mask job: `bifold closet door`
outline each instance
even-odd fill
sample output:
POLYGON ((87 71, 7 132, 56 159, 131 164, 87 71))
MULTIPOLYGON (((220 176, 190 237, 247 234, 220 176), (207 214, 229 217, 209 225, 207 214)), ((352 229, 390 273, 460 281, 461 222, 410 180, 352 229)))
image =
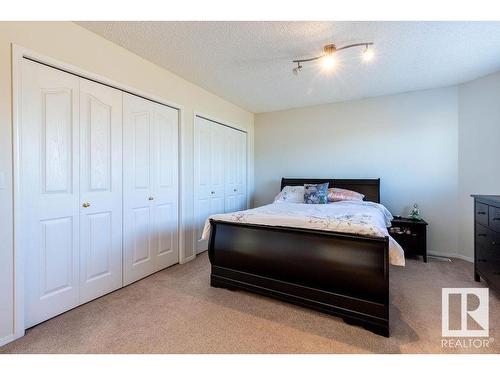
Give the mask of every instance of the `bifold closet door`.
POLYGON ((225 147, 225 212, 233 212, 246 209, 247 205, 246 198, 246 175, 247 171, 246 162, 246 133, 228 127, 226 128, 225 147))
POLYGON ((79 78, 28 60, 22 60, 22 109, 19 128, 19 185, 20 189, 19 206, 16 212, 21 223, 17 229, 19 242, 15 245, 23 247, 25 260, 25 326, 30 327, 76 306, 79 301, 79 126, 79 78))
POLYGON ((128 284, 178 262, 178 119, 178 110, 128 94, 123 94, 123 139, 124 143, 123 172, 123 220, 124 238, 123 249, 123 275, 124 285, 128 284))
POLYGON ((196 227, 195 231, 196 241, 196 251, 202 251, 207 250, 208 241, 200 239, 201 237, 206 219, 211 215, 224 212, 225 200, 225 179, 224 175, 225 161, 225 134, 226 127, 198 116, 195 119, 195 213, 196 227))
POLYGON ((83 79, 80 82, 80 273, 80 304, 122 287, 122 92, 112 88, 83 79))
POLYGON ((119 91, 25 59, 22 64, 22 108, 19 133, 20 137, 20 207, 16 213, 20 218, 20 247, 25 251, 25 326, 29 327, 122 286, 122 206, 121 178, 122 126, 122 95, 119 91))

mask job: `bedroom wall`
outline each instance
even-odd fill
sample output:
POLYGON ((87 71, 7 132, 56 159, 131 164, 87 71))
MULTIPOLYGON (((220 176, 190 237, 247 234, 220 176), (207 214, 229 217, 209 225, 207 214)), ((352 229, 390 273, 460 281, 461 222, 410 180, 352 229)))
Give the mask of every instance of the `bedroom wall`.
POLYGON ((185 197, 181 204, 183 220, 186 258, 193 254, 192 232, 193 218, 193 112, 197 111, 234 124, 249 131, 249 193, 252 194, 253 180, 253 114, 165 70, 71 22, 0 22, 0 266, 0 345, 11 338, 13 326, 13 247, 12 174, 12 122, 11 73, 11 42, 39 53, 94 73, 183 106, 183 121, 181 131, 183 141, 181 146, 183 163, 182 174, 182 191, 185 197))
POLYGON ((464 256, 473 258, 473 200, 469 195, 474 194, 491 194, 496 195, 500 194, 500 72, 464 84, 459 86, 459 199, 458 203, 459 211, 459 251, 464 256))
POLYGON ((280 177, 296 177, 381 178, 381 201, 394 214, 407 214, 413 203, 418 202, 423 216, 429 223, 428 233, 429 237, 428 245, 430 253, 453 255, 457 253, 458 239, 457 231, 458 157, 458 87, 450 87, 309 107, 255 115, 255 205, 269 204, 280 189, 280 177))

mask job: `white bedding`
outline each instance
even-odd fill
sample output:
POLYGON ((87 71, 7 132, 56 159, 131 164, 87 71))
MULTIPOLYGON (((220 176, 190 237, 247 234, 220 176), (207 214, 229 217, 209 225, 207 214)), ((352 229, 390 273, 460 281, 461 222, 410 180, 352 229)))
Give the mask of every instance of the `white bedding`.
POLYGON ((230 213, 213 215, 206 221, 202 236, 204 240, 209 238, 211 228, 209 219, 230 222, 235 222, 276 226, 294 227, 351 233, 376 236, 380 237, 389 236, 389 259, 392 265, 405 266, 404 252, 400 245, 388 234, 387 227, 391 225, 392 215, 383 205, 371 202, 361 201, 341 201, 336 203, 322 204, 284 203, 275 203, 252 209, 230 213))

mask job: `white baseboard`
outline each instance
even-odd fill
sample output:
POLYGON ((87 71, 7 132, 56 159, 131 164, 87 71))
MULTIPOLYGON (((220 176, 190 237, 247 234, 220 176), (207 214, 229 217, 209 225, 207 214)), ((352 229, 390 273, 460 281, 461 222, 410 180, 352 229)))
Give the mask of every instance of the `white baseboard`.
POLYGON ((191 257, 186 258, 180 262, 178 263, 183 264, 184 264, 194 259, 195 259, 196 255, 197 254, 194 254, 190 256, 191 257))
POLYGON ((24 335, 22 335, 11 334, 4 337, 0 338, 0 347, 5 345, 23 336, 24 335))
POLYGON ((455 258, 463 260, 469 262, 473 263, 473 258, 465 256, 461 254, 453 253, 448 253, 434 252, 434 251, 428 253, 428 256, 436 256, 448 258, 455 258))
POLYGON ((458 254, 457 253, 456 258, 472 263, 474 262, 474 259, 470 257, 465 256, 460 254, 458 254))

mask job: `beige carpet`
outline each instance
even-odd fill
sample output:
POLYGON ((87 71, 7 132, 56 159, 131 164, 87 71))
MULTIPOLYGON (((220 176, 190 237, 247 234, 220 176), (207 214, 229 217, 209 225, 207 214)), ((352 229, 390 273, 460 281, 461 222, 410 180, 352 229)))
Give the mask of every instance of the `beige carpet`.
MULTIPOLYGON (((492 342, 489 348, 477 349, 441 349, 441 287, 471 287, 486 286, 472 281, 472 264, 459 260, 449 263, 433 260, 426 264, 419 260, 409 260, 405 268, 391 267, 391 338, 384 338, 357 327, 347 325, 340 319, 310 310, 245 292, 211 288, 209 284, 209 264, 207 255, 203 254, 193 261, 184 265, 177 265, 45 322, 27 331, 26 336, 0 349, 0 353, 371 353, 433 353, 437 352, 460 353, 500 352, 500 343, 492 342)), ((500 301, 498 296, 490 292, 490 337, 500 341, 500 301)))

